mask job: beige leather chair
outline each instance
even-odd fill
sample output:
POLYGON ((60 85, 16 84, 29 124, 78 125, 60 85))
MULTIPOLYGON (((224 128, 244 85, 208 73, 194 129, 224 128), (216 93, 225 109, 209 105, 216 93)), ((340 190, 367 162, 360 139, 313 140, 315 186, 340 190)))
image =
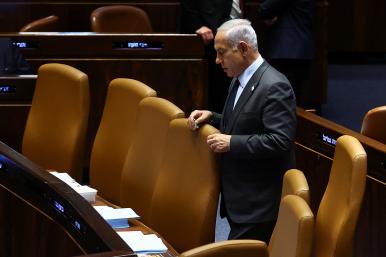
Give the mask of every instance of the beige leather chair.
POLYGON ((309 188, 308 183, 302 171, 296 169, 292 169, 287 171, 284 175, 283 179, 282 192, 282 198, 287 195, 296 195, 304 199, 308 205, 309 203, 310 205, 310 192, 309 188))
POLYGON ((179 252, 214 241, 216 214, 219 192, 219 176, 217 168, 216 156, 207 145, 206 140, 208 135, 218 132, 215 128, 209 125, 203 126, 197 133, 190 130, 187 124, 187 119, 176 119, 171 121, 166 145, 164 158, 160 167, 159 176, 155 185, 148 225, 160 234, 179 252))
POLYGON ((386 106, 381 106, 370 110, 366 114, 362 122, 361 133, 366 136, 374 139, 384 144, 386 144, 386 106))
POLYGON ((58 29, 58 23, 59 19, 58 16, 54 15, 50 15, 50 16, 45 17, 31 22, 24 26, 20 29, 20 32, 46 32, 57 31, 58 29))
POLYGON ((153 195, 154 187, 158 177, 160 169, 160 164, 164 153, 168 130, 171 120, 184 117, 183 111, 168 100, 155 97, 148 97, 140 101, 136 126, 135 138, 132 143, 122 172, 121 191, 121 198, 120 205, 123 207, 129 207, 134 209, 141 217, 141 221, 147 224, 151 201, 153 195))
POLYGON ((279 211, 278 219, 274 229, 276 236, 274 240, 270 239, 268 248, 264 241, 252 240, 233 240, 217 242, 192 249, 181 254, 180 257, 269 257, 309 257, 311 253, 314 225, 314 216, 307 203, 301 197, 294 195, 286 195, 281 201, 279 211))
POLYGON ((110 6, 106 6, 100 7, 96 9, 92 12, 90 17, 91 21, 91 29, 93 32, 106 33, 148 33, 152 32, 152 28, 150 20, 147 14, 143 10, 133 6, 127 5, 114 5, 110 6))
POLYGON ((22 145, 22 153, 36 163, 46 169, 68 172, 73 178, 80 182, 82 175, 84 150, 89 111, 89 93, 88 76, 82 72, 72 67, 63 64, 50 63, 41 66, 38 71, 38 75, 31 107, 26 124, 22 145))
POLYGON ((91 186, 97 189, 100 196, 114 204, 120 204, 120 194, 121 172, 131 143, 134 137, 134 130, 140 101, 146 97, 155 96, 156 92, 146 85, 136 80, 123 78, 119 78, 111 81, 109 85, 104 109, 99 127, 94 142, 91 153, 90 164, 90 182, 91 186))
MULTIPOLYGON (((282 194, 281 198, 283 199, 285 196, 290 195, 294 195, 298 196, 304 200, 309 206, 310 202, 310 192, 307 180, 306 179, 303 172, 299 170, 295 169, 291 169, 287 171, 286 172, 283 177, 282 194)), ((271 236, 269 246, 275 245, 275 241, 277 240, 277 230, 274 230, 271 236)))
POLYGON ((328 184, 319 207, 316 219, 314 257, 348 257, 352 256, 352 243, 357 221, 365 189, 367 166, 367 156, 361 144, 356 138, 346 135, 338 138, 328 184))

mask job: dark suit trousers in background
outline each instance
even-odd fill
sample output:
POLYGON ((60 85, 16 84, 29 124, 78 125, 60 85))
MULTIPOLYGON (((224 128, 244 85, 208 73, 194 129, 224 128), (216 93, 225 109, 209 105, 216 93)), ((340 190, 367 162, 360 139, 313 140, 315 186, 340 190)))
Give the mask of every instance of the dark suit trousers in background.
POLYGON ((279 71, 283 73, 287 78, 290 82, 293 89, 296 97, 297 105, 303 107, 307 107, 309 103, 305 102, 303 94, 306 83, 310 76, 310 69, 312 61, 308 59, 269 59, 268 62, 279 71))
POLYGON ((232 78, 227 77, 221 66, 215 63, 216 57, 216 53, 213 43, 206 46, 206 55, 208 59, 208 109, 215 112, 220 113, 222 112, 224 105, 228 92, 229 87, 232 78))
POLYGON ((231 230, 229 236, 228 235, 228 240, 239 239, 251 239, 260 240, 265 242, 268 244, 272 233, 276 222, 274 221, 263 222, 254 224, 241 224, 235 223, 228 219, 230 226, 231 230))

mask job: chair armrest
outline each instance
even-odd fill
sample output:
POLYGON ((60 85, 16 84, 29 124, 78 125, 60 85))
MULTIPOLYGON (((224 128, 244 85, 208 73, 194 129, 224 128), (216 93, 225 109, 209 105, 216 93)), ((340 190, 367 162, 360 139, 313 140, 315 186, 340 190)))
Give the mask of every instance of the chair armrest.
POLYGON ((179 257, 248 257, 252 256, 257 257, 268 257, 268 251, 266 243, 262 241, 254 240, 228 240, 209 244, 198 247, 187 251, 179 255, 179 257))

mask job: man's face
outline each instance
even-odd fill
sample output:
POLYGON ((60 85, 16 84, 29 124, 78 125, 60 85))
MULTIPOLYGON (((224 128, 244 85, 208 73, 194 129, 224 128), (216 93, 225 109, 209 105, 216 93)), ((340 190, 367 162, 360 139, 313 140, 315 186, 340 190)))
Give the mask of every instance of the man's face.
POLYGON ((216 34, 214 46, 217 53, 216 60, 216 64, 221 64, 224 71, 228 77, 235 77, 239 76, 242 72, 244 68, 245 64, 245 59, 239 49, 232 49, 229 44, 224 32, 221 31, 216 34))

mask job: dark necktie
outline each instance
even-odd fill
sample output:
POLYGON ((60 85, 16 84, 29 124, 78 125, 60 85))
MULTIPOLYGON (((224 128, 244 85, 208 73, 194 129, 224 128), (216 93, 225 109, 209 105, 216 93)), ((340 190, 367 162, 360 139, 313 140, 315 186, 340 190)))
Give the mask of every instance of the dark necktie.
POLYGON ((244 12, 243 0, 239 0, 239 5, 241 12, 241 18, 245 17, 244 12))
POLYGON ((238 79, 237 78, 229 94, 228 100, 226 106, 225 105, 224 115, 223 120, 224 118, 224 126, 226 127, 232 113, 235 100, 238 89, 238 88, 240 84, 238 79))

